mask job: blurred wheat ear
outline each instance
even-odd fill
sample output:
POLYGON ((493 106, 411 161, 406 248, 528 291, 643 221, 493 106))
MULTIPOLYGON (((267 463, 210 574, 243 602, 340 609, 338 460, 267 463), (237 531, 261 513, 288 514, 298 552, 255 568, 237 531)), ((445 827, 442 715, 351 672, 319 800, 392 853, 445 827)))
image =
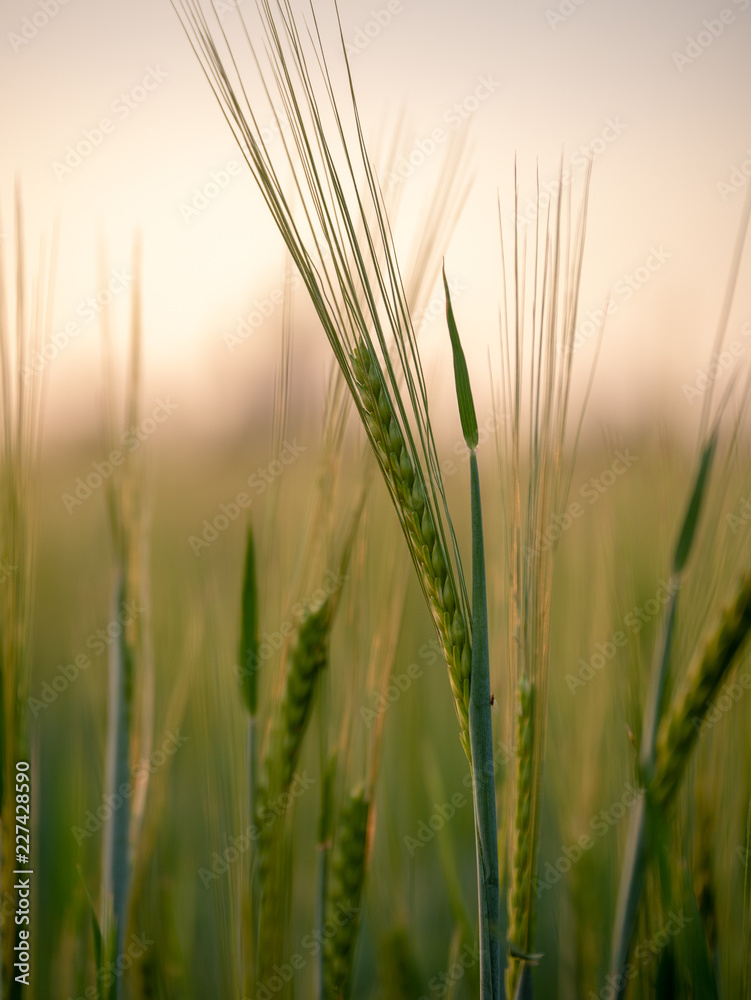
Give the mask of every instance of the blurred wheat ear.
MULTIPOLYGON (((41 419, 44 369, 37 364, 52 324, 56 249, 56 238, 50 248, 40 245, 36 270, 30 275, 27 269, 22 198, 17 188, 14 207, 14 233, 10 264, 5 260, 4 243, 0 242, 0 513, 0 887, 4 912, 16 912, 15 867, 15 765, 20 761, 30 762, 32 818, 36 815, 35 779, 39 777, 29 740, 27 703, 32 653, 34 575, 38 504, 37 470, 41 443, 41 419)), ((0 925, 0 951, 2 958, 0 995, 10 998, 21 995, 21 984, 16 981, 13 965, 18 926, 4 917, 0 925)))
POLYGON ((516 219, 512 266, 508 277, 502 225, 501 230, 502 275, 500 425, 497 434, 501 484, 501 508, 509 570, 509 614, 507 640, 510 684, 507 727, 517 740, 514 779, 508 786, 508 934, 509 956, 506 978, 507 997, 531 990, 531 975, 521 976, 526 964, 535 962, 535 887, 541 818, 542 766, 545 754, 552 589, 557 542, 540 544, 554 520, 566 507, 583 418, 598 358, 600 339, 592 362, 583 403, 572 433, 569 429, 575 341, 589 199, 591 163, 583 179, 579 206, 574 214, 572 184, 565 185, 561 161, 558 194, 550 202, 546 213, 540 210, 538 185, 537 224, 528 242, 526 229, 522 237, 518 214, 518 188, 515 192, 516 219))
MULTIPOLYGON (((751 573, 745 572, 733 598, 693 659, 677 690, 666 705, 666 690, 674 656, 676 615, 681 585, 686 575, 690 556, 695 548, 701 514, 709 488, 723 414, 729 395, 714 409, 711 389, 705 398, 700 425, 699 452, 692 486, 674 549, 671 570, 674 587, 662 624, 660 640, 655 649, 643 722, 639 764, 640 777, 646 793, 631 813, 626 848, 622 865, 611 946, 611 976, 621 977, 617 997, 624 995, 627 980, 623 977, 640 911, 652 852, 649 831, 664 826, 712 698, 745 647, 751 627, 751 573)), ((737 286, 742 254, 751 221, 751 188, 744 203, 714 341, 714 352, 721 351, 737 286)))
MULTIPOLYGON (((108 661, 109 682, 106 763, 107 794, 112 794, 124 784, 133 784, 135 762, 149 757, 153 742, 154 678, 149 639, 148 545, 143 494, 144 460, 140 450, 129 449, 107 482, 107 503, 113 558, 111 621, 125 620, 116 641, 109 646, 108 661)), ((133 869, 143 825, 148 791, 148 771, 141 770, 132 797, 126 797, 105 823, 102 858, 101 923, 104 941, 114 940, 114 953, 108 957, 116 962, 122 955, 133 903, 133 869)), ((141 290, 141 247, 137 238, 133 252, 134 283, 132 292, 127 371, 122 413, 118 412, 119 394, 116 373, 115 348, 108 310, 104 311, 101 319, 104 398, 104 442, 106 451, 112 452, 123 439, 122 427, 133 428, 139 424, 142 351, 141 290)), ((123 996, 123 976, 115 977, 114 996, 123 996)), ((100 263, 102 273, 106 273, 103 252, 100 263)))

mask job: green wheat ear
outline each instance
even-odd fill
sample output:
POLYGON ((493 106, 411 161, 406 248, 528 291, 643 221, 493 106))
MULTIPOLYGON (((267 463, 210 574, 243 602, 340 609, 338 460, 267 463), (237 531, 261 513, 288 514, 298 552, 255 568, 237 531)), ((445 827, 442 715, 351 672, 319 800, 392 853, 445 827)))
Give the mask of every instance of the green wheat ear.
MULTIPOLYGON (((332 617, 332 599, 328 597, 317 609, 307 611, 300 626, 288 658, 281 704, 274 717, 264 762, 264 776, 258 790, 258 814, 262 814, 272 798, 288 791, 292 783, 299 759, 304 736, 312 713, 317 682, 328 664, 328 648, 332 617)), ((274 830, 264 834, 264 824, 260 822, 262 834, 258 844, 261 883, 265 879, 270 861, 269 853, 274 838, 274 830)))
POLYGON ((724 610, 716 627, 692 662, 680 687, 660 723, 656 740, 654 775, 650 787, 651 799, 664 809, 675 796, 713 698, 746 644, 751 630, 751 571, 742 580, 732 601, 724 610))
POLYGON ((434 516, 427 500, 428 492, 421 469, 413 463, 400 428, 388 388, 373 353, 363 339, 351 357, 365 423, 384 476, 397 500, 400 519, 423 589, 427 597, 448 667, 449 677, 460 727, 460 738, 467 757, 471 761, 469 734, 469 683, 471 667, 471 642, 465 618, 457 599, 458 589, 443 538, 437 529, 434 516))
POLYGON ((325 972, 328 1000, 348 1000, 351 996, 351 981, 368 857, 368 833, 370 810, 370 801, 363 788, 359 787, 351 792, 340 813, 334 861, 332 867, 332 882, 327 909, 330 926, 336 930, 325 940, 325 972))

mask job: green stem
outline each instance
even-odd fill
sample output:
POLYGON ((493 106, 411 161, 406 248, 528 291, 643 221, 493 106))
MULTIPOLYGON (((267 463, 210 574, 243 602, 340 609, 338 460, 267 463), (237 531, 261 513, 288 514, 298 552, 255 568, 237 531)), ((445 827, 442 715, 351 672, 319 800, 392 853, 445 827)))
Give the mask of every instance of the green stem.
POLYGON ((492 720, 490 697, 487 609, 481 500, 476 452, 472 449, 470 457, 471 491, 473 600, 472 663, 470 689, 469 720, 476 833, 480 938, 480 968, 481 1000, 501 1000, 500 896, 494 770, 492 720))
MULTIPOLYGON (((646 874, 647 860, 647 807, 646 793, 633 809, 630 817, 627 842, 617 900, 611 952, 611 980, 622 985, 616 987, 616 998, 620 998, 625 990, 626 980, 624 974, 636 925, 646 874)), ((661 715, 665 684, 669 663, 676 615, 678 588, 672 594, 661 643, 653 666, 643 728, 640 756, 640 768, 642 785, 649 785, 654 769, 656 735, 661 715)))
POLYGON ((642 796, 633 808, 630 821, 617 903, 612 945, 611 973, 610 978, 612 982, 621 984, 616 989, 616 999, 620 1000, 625 990, 627 982, 624 972, 627 964, 638 915, 641 896, 645 879, 647 854, 647 807, 646 796, 642 796))
MULTIPOLYGON (((257 845, 255 841, 250 857, 250 940, 250 951, 248 957, 248 966, 251 982, 251 988, 255 990, 257 971, 257 953, 260 898, 258 874, 258 858, 257 845)), ((247 739, 248 767, 248 824, 251 828, 256 823, 257 805, 257 717, 255 713, 248 716, 247 739)))
MULTIPOLYGON (((130 738, 132 715, 133 667, 129 642, 123 631, 119 640, 110 647, 109 674, 107 789, 110 795, 129 781, 130 738)), ((104 905, 111 893, 115 926, 115 962, 122 956, 127 923, 131 876, 128 838, 130 822, 130 802, 126 796, 118 809, 114 810, 105 828, 103 863, 104 905)), ((125 570, 121 567, 114 590, 113 621, 121 614, 126 598, 125 570)), ((122 992, 122 977, 116 977, 113 994, 119 998, 122 992)), ((107 927, 107 921, 103 919, 102 925, 107 927)))

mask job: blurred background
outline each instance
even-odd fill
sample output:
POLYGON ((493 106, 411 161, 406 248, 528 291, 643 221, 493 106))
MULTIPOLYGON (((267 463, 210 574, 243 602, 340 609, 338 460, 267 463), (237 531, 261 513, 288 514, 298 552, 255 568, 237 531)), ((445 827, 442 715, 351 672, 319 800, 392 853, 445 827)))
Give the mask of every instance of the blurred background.
MULTIPOLYGON (((232 875, 204 884, 199 874, 243 827, 234 793, 242 767, 243 718, 234 681, 245 522, 240 516, 203 548, 204 528, 257 477, 280 478, 271 469, 285 287, 283 246, 168 0, 6 0, 0 11, 0 251, 11 256, 14 181, 22 190, 29 261, 59 231, 52 340, 27 375, 45 381, 32 696, 37 697, 79 653, 89 651, 90 667, 30 719, 40 785, 36 997, 78 996, 93 979, 85 883, 95 895, 100 869, 101 831, 74 836, 103 793, 106 732, 106 655, 91 637, 111 621, 113 555, 103 487, 79 486, 110 453, 104 433, 105 402, 116 393, 102 374, 102 319, 111 321, 122 404, 133 292, 140 272, 143 350, 138 423, 121 428, 138 446, 148 549, 148 623, 155 674, 155 747, 178 725, 190 741, 156 774, 135 928, 158 940, 129 986, 135 996, 235 996, 232 875), (135 233, 140 234, 141 268, 132 262, 135 233)), ((543 208, 563 165, 579 191, 588 156, 594 161, 575 360, 574 406, 582 404, 605 302, 611 303, 570 494, 588 514, 566 530, 555 582, 550 740, 559 741, 546 778, 544 860, 555 860, 601 810, 619 802, 631 773, 630 742, 660 621, 654 603, 689 483, 711 349, 751 173, 751 0, 619 4, 611 0, 452 3, 447 0, 341 0, 340 15, 367 140, 387 157, 383 189, 399 200, 395 242, 407 255, 432 204, 436 181, 451 150, 463 150, 457 177, 470 185, 460 220, 436 256, 418 326, 443 467, 463 552, 469 551, 465 453, 459 430, 439 274, 444 254, 488 446, 483 471, 490 498, 497 497, 490 372, 498 376, 498 312, 502 294, 499 219, 511 240, 516 171, 521 232, 533 233, 538 177, 543 208), (569 681, 620 628, 630 643, 580 691, 569 681)), ((364 518, 372 537, 355 578, 372 600, 372 620, 360 623, 362 594, 350 583, 334 645, 335 676, 344 685, 355 643, 386 642, 390 586, 400 572, 406 594, 392 666, 398 676, 416 662, 422 675, 386 716, 376 843, 355 996, 444 996, 431 980, 451 967, 454 920, 445 856, 436 839, 413 852, 404 840, 458 789, 465 771, 444 667, 424 652, 433 632, 410 569, 391 557, 402 543, 381 482, 375 482, 364 518), (415 991, 383 985, 395 967, 415 991)), ((279 497, 254 492, 250 514, 264 541, 262 632, 278 628, 288 602, 306 597, 298 568, 311 538, 310 501, 319 477, 330 348, 303 293, 291 303, 294 335, 286 438, 299 456, 283 474, 279 497)), ((541 904, 539 942, 550 958, 539 971, 540 996, 580 997, 602 981, 625 825, 621 822, 541 904)), ((734 987, 740 983, 743 830, 751 783, 744 702, 709 739, 697 772, 727 821, 711 833, 719 969, 734 987), (738 770, 722 768, 732 752, 738 770)), ((686 653, 748 559, 751 517, 747 443, 727 445, 688 602, 686 653)), ((713 380, 718 397, 734 378, 743 387, 751 354, 751 261, 746 257, 726 332, 732 355, 713 380)), ((473 914, 474 847, 469 813, 452 825, 460 897, 473 914)), ((298 860, 302 874, 291 937, 298 942, 313 925, 314 852, 309 842, 298 860)), ((330 516, 344 523, 356 505, 359 468, 351 439, 330 516)), ((503 650, 505 573, 499 559, 491 583, 492 640, 503 650)), ((301 843, 315 822, 317 793, 300 803, 294 826, 301 843)), ((488 500, 488 545, 501 553, 502 511, 488 500)), ((375 698, 364 685, 342 706, 356 721, 375 698)), ((240 27, 235 2, 216 3, 229 34, 240 27)), ((348 778, 357 779, 367 734, 360 726, 348 778)), ((319 774, 315 729, 302 761, 319 774)), ((280 680, 271 670, 263 681, 266 712, 280 680)), ((513 740, 505 708, 497 724, 500 745, 513 740)), ((499 693, 508 687, 502 655, 492 669, 499 693)), ((320 3, 324 35, 335 38, 331 8, 320 3)), ((329 550, 317 556, 320 576, 337 564, 329 550)), ((302 996, 312 995, 313 964, 301 974, 302 996)), ((269 110, 269 146, 280 142, 269 110)))
MULTIPOLYGON (((733 20, 715 22, 720 9, 702 1, 622 4, 606 0, 453 4, 445 0, 403 0, 399 4, 344 0, 340 13, 368 138, 374 147, 404 121, 397 157, 419 159, 436 128, 444 134, 422 164, 397 186, 404 202, 400 218, 401 246, 407 244, 450 140, 467 142, 466 170, 473 183, 467 206, 445 251, 449 270, 466 288, 456 305, 477 361, 496 343, 499 282, 498 198, 507 227, 513 216, 514 162, 518 164, 520 216, 534 212, 536 170, 543 188, 556 182, 562 152, 579 174, 588 150, 595 156, 581 323, 611 295, 613 312, 608 323, 592 411, 617 422, 638 419, 646 404, 667 409, 688 425, 697 407, 687 407, 681 388, 707 359, 751 165, 749 121, 751 13, 743 0, 727 3, 733 20), (473 99, 483 80, 493 82, 473 99)), ((169 2, 137 0, 130 4, 69 0, 48 17, 37 3, 8 0, 0 13, 4 53, 0 66, 0 109, 5 130, 0 157, 6 230, 13 174, 21 176, 31 233, 49 232, 56 217, 62 231, 56 325, 79 319, 81 331, 49 366, 48 404, 56 434, 77 433, 91 415, 97 324, 77 311, 99 288, 96 268, 98 240, 104 242, 110 269, 127 267, 134 229, 143 231, 148 378, 184 401, 179 419, 194 431, 237 420, 247 403, 248 386, 262 392, 267 359, 273 355, 278 316, 267 316, 238 351, 230 353, 222 337, 279 287, 283 261, 281 243, 245 168, 227 173, 241 159, 169 2), (110 130, 96 137, 102 119, 110 120, 110 130)), ((444 364, 448 355, 439 311, 424 337, 444 364)), ((751 314, 747 290, 739 299, 729 332, 734 337, 751 314)), ((232 0, 220 8, 221 22, 231 34, 239 19, 232 0)), ((582 355, 590 356, 594 339, 585 327, 582 355)), ((125 308, 127 295, 115 295, 117 308, 125 308)))

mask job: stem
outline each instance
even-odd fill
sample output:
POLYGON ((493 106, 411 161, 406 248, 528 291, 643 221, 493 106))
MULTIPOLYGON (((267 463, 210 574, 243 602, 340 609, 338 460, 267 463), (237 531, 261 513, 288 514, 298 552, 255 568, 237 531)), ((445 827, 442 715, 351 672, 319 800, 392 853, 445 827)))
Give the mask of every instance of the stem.
MULTIPOLYGON (((333 795, 336 770, 336 758, 332 757, 327 766, 322 769, 322 777, 320 811, 318 831, 318 848, 315 917, 316 928, 322 941, 326 917, 326 903, 328 895, 329 845, 331 830, 331 815, 333 807, 333 795)), ((324 949, 320 947, 318 954, 316 971, 317 987, 317 1000, 326 1000, 326 973, 324 949)))
MULTIPOLYGON (((256 842, 250 856, 250 952, 248 958, 248 968, 250 972, 251 988, 255 990, 257 971, 257 959, 259 908, 260 903, 259 894, 256 842)), ((248 765, 248 823, 250 828, 256 823, 257 799, 257 753, 256 749, 257 717, 254 713, 248 716, 247 741, 248 765)))
MULTIPOLYGON (((645 794, 634 807, 630 818, 627 843, 620 880, 611 950, 611 978, 622 985, 616 988, 616 1000, 624 994, 626 983, 624 974, 637 921, 641 897, 646 875, 647 859, 647 803, 645 794)), ((645 714, 640 755, 641 783, 648 785, 651 780, 654 768, 655 745, 671 651, 679 589, 677 587, 672 594, 662 638, 652 670, 648 699, 645 714)), ((680 581, 680 573, 674 578, 680 581)))
MULTIPOLYGON (((128 641, 123 631, 119 640, 110 647, 107 764, 107 790, 112 795, 129 780, 130 737, 132 716, 132 674, 133 666, 128 641)), ((114 810, 106 825, 103 849, 103 900, 105 907, 111 893, 115 926, 115 962, 122 956, 127 922, 131 874, 129 852, 130 801, 126 796, 119 808, 114 810)), ((113 620, 117 620, 125 604, 126 596, 125 570, 121 567, 114 590, 113 620)), ((114 995, 119 998, 122 993, 121 977, 116 977, 114 995)), ((108 923, 103 912, 102 926, 107 927, 108 923)))
POLYGON ((479 907, 481 1000, 501 1000, 500 897, 491 705, 489 667, 486 587, 481 502, 476 452, 472 449, 470 456, 472 532, 473 611, 472 630, 472 660, 470 690, 469 717, 476 837, 479 907))
POLYGON ((611 981, 622 984, 616 988, 616 1000, 620 1000, 627 984, 624 972, 627 963, 638 915, 639 905, 645 877, 647 840, 646 833, 647 803, 643 795, 633 808, 629 824, 628 836, 619 889, 612 944, 611 981))

